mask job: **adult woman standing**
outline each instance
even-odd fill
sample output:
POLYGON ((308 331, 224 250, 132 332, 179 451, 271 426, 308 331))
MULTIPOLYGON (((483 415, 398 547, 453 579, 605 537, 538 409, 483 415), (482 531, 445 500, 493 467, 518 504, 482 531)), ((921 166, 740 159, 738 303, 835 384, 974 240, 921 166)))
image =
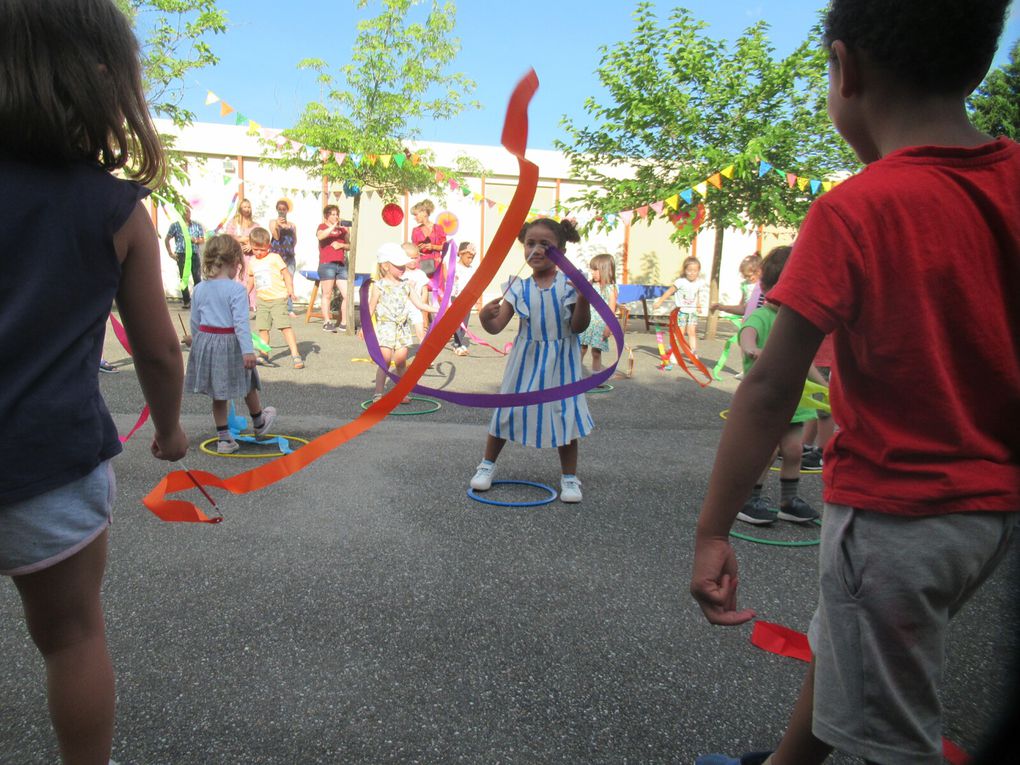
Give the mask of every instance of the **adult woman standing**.
MULTIPOLYGON (((240 244, 244 258, 245 267, 243 273, 239 272, 236 280, 244 284, 249 265, 253 252, 249 240, 249 235, 252 230, 260 225, 253 218, 251 202, 245 197, 239 204, 238 211, 228 224, 225 232, 230 235, 240 244)), ((255 311, 255 294, 253 290, 248 294, 250 310, 255 311)))
POLYGON ((431 277, 441 264, 443 249, 446 242, 446 234, 442 227, 433 223, 430 219, 435 207, 431 200, 425 199, 413 206, 411 211, 417 224, 412 231, 412 242, 417 246, 420 253, 420 268, 427 275, 431 277))
POLYGON ((323 330, 333 332, 346 329, 348 313, 347 286, 348 271, 346 254, 350 247, 348 232, 346 228, 340 224, 339 208, 335 205, 328 205, 323 208, 323 222, 317 227, 316 236, 319 243, 319 265, 320 299, 322 308, 323 330), (334 284, 338 287, 341 295, 341 312, 339 326, 332 322, 331 302, 334 284))
MULTIPOLYGON (((295 248, 297 239, 296 226, 287 220, 287 216, 291 209, 291 202, 285 198, 281 198, 276 204, 277 218, 272 220, 269 225, 269 231, 271 235, 271 251, 279 254, 287 267, 292 277, 296 271, 296 261, 295 248)), ((292 317, 295 316, 292 299, 288 297, 288 311, 292 317)))

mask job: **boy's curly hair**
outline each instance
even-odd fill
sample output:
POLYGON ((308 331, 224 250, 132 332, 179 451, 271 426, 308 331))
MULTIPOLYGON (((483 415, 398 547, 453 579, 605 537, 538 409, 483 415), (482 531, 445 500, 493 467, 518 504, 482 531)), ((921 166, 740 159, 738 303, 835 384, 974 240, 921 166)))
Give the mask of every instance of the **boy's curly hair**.
POLYGON ((928 93, 938 94, 967 93, 978 85, 990 66, 1003 28, 1005 12, 1011 0, 837 0, 832 0, 824 22, 823 41, 827 49, 836 40, 843 41, 849 48, 865 51, 877 66, 903 82, 928 93))

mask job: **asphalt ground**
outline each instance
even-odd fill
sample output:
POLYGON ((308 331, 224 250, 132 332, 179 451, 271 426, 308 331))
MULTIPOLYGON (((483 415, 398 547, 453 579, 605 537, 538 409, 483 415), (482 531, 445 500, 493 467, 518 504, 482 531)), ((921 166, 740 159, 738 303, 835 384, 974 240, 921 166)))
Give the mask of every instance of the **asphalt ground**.
MULTIPOLYGON (((482 505, 465 495, 485 440, 489 412, 447 404, 431 415, 393 417, 282 482, 248 495, 215 494, 226 519, 220 525, 162 523, 139 502, 169 468, 148 454, 151 426, 144 427, 117 459, 118 493, 104 596, 118 698, 114 759, 122 765, 241 763, 691 763, 698 754, 769 748, 780 738, 806 666, 750 645, 751 625, 722 629, 708 624, 687 592, 695 521, 735 382, 731 371, 704 390, 678 370, 659 372, 655 338, 632 320, 626 339, 635 356, 634 378, 614 381, 612 391, 588 395, 597 429, 579 447, 584 502, 519 508, 482 505)), ((956 618, 949 636, 943 698, 947 737, 973 753, 1004 712, 1020 632, 1015 597, 1020 560, 1015 544, 1003 566, 956 618)), ((272 336, 279 367, 262 369, 265 403, 279 408, 276 432, 310 439, 354 419, 371 394, 374 371, 360 340, 325 332, 300 318, 294 323, 307 368, 294 371, 281 336, 272 336)), ((27 637, 15 589, 0 586, 0 764, 34 765, 58 760, 46 710, 42 662, 27 637)), ((760 618, 805 631, 816 599, 817 547, 782 547, 735 541, 741 572, 741 603, 757 609, 760 618)), ((504 364, 496 352, 474 347, 467 358, 444 351, 422 383, 455 390, 495 392, 504 364)), ((208 399, 188 395, 182 417, 193 444, 184 464, 226 477, 266 461, 204 455, 197 444, 214 435, 208 399)), ((121 372, 100 377, 103 391, 122 433, 131 427, 143 403, 130 360, 109 332, 106 356, 121 372)), ((509 444, 499 460, 497 478, 536 481, 558 488, 557 453, 509 444)), ((767 529, 740 528, 773 540, 813 540, 819 530, 780 522, 767 529)), ((821 476, 803 475, 802 496, 821 507, 821 476)), ((520 502, 543 494, 527 487, 506 487, 501 497, 520 502)), ((703 342, 702 357, 714 364, 722 341, 703 342)), ((777 475, 765 490, 778 499, 777 475)), ((857 761, 837 753, 832 763, 857 761)))

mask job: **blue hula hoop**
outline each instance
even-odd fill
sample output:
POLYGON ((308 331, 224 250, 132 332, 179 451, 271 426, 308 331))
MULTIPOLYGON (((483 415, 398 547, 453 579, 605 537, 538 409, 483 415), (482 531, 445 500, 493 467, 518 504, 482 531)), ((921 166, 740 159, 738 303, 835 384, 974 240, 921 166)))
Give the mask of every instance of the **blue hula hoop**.
POLYGON ((474 489, 470 488, 467 491, 467 496, 476 501, 485 504, 506 507, 527 507, 540 506, 548 504, 555 500, 558 495, 554 489, 544 484, 535 482, 520 480, 499 480, 491 482, 493 486, 503 484, 511 484, 531 486, 543 489, 548 492, 549 496, 535 501, 517 502, 509 502, 493 500, 483 497, 476 493, 474 489))

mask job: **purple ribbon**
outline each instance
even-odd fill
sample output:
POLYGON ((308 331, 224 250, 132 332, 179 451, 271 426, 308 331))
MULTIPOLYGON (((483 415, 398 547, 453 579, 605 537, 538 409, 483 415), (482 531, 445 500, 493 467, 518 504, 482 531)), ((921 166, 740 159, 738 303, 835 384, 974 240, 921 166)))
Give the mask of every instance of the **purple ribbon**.
POLYGON ((443 258, 439 260, 439 265, 430 279, 433 291, 440 295, 440 303, 437 311, 425 335, 427 337, 449 307, 452 297, 452 289, 456 264, 457 246, 455 241, 451 239, 444 244, 444 257, 448 252, 450 262, 447 268, 447 276, 444 290, 440 290, 439 283, 442 273, 443 258))
MULTIPOLYGON (((549 246, 545 253, 585 298, 610 328, 617 345, 618 356, 612 365, 584 379, 563 385, 537 391, 487 394, 454 392, 418 385, 413 388, 413 392, 433 397, 467 407, 490 408, 528 406, 571 398, 606 383, 614 374, 624 347, 623 332, 618 320, 607 304, 579 270, 570 263, 558 249, 549 246)), ((368 288, 371 281, 367 280, 361 285, 360 308, 361 322, 369 356, 395 382, 401 380, 399 376, 389 371, 388 366, 381 353, 369 309, 368 288)), ((460 297, 454 301, 452 308, 460 311, 460 297)))

